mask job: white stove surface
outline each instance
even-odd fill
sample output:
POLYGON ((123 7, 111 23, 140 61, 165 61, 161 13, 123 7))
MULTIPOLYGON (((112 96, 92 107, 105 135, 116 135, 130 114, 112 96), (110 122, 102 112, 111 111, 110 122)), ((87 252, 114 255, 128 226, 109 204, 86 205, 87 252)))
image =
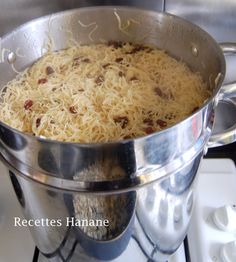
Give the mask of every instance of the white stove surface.
MULTIPOLYGON (((220 245, 236 238, 230 234, 223 233, 216 229, 214 225, 209 225, 207 218, 213 209, 221 205, 236 203, 236 170, 233 161, 226 159, 203 159, 200 173, 198 177, 198 182, 196 194, 197 196, 195 208, 188 236, 189 247, 191 262, 211 262, 213 261, 220 262, 221 260, 218 254, 218 250, 220 245)), ((16 216, 23 217, 20 206, 14 192, 9 178, 7 169, 0 163, 0 262, 32 262, 35 246, 28 229, 24 227, 14 227, 13 218, 16 216)), ((124 252, 123 257, 126 261, 147 262, 141 253, 135 252, 135 243, 130 243, 134 250, 132 254, 124 252)), ((183 244, 176 253, 168 262, 186 262, 183 244)), ((40 261, 47 261, 41 258, 40 261)))
MULTIPOLYGON (((197 183, 196 197, 195 206, 188 234, 188 240, 189 250, 191 257, 191 262, 236 262, 236 247, 230 251, 230 256, 235 256, 232 258, 222 258, 221 251, 224 245, 232 241, 236 241, 236 232, 228 232, 218 229, 212 218, 215 210, 223 206, 230 205, 236 205, 236 169, 233 161, 229 159, 209 159, 203 161, 197 183)), ((236 226, 235 214, 229 214, 232 215, 224 219, 229 220, 233 219, 232 223, 236 226)))

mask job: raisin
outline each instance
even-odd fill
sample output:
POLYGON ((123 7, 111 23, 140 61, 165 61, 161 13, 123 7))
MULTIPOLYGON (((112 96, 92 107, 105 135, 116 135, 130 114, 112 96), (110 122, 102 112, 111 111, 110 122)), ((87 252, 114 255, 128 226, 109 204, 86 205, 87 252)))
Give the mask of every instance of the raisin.
POLYGON ((156 95, 160 96, 161 97, 166 96, 159 87, 156 87, 154 90, 156 95))
POLYGON ((88 58, 84 58, 82 61, 82 62, 89 63, 92 61, 88 58))
POLYGON ((174 98, 172 94, 172 93, 167 94, 162 91, 159 87, 158 87, 154 88, 154 90, 155 94, 162 98, 167 100, 168 99, 172 99, 173 101, 174 98))
POLYGON ((127 117, 125 116, 119 116, 114 118, 114 122, 120 124, 122 129, 123 129, 127 126, 129 121, 127 117))
POLYGON ((104 80, 104 76, 101 75, 99 76, 95 79, 95 83, 99 85, 103 82, 104 82, 105 78, 104 80))
POLYGON ((39 127, 41 122, 41 118, 37 118, 36 121, 36 128, 38 128, 39 127))
POLYGON ((122 138, 126 139, 130 139, 133 138, 129 135, 127 135, 122 138))
POLYGON ((38 80, 38 84, 45 84, 48 80, 45 78, 40 79, 38 80))
POLYGON ((154 133, 154 129, 152 127, 148 127, 144 129, 145 133, 148 134, 154 133))
POLYGON ((132 50, 128 52, 125 53, 128 54, 134 54, 140 51, 142 51, 146 49, 149 49, 149 47, 146 47, 142 45, 138 45, 134 46, 132 50))
POLYGON ((110 63, 106 63, 108 64, 105 64, 102 66, 105 70, 109 65, 110 67, 110 63))
POLYGON ((134 76, 130 78, 130 81, 134 81, 139 79, 138 78, 134 76))
POLYGON ((55 72, 53 68, 51 66, 47 66, 46 69, 46 74, 49 75, 54 73, 55 72))
POLYGON ((27 100, 26 100, 24 104, 24 108, 27 110, 31 108, 33 104, 33 101, 29 99, 27 100))
POLYGON ((156 121, 157 125, 158 125, 162 128, 163 128, 167 126, 167 122, 163 120, 159 119, 156 121))
POLYGON ((76 114, 77 112, 76 108, 74 106, 70 106, 69 109, 69 110, 72 114, 76 114))
POLYGON ((191 113, 195 113, 199 108, 200 107, 195 107, 191 112, 191 113))
POLYGON ((116 57, 115 62, 119 63, 123 61, 123 58, 121 57, 118 58, 117 59, 116 57))

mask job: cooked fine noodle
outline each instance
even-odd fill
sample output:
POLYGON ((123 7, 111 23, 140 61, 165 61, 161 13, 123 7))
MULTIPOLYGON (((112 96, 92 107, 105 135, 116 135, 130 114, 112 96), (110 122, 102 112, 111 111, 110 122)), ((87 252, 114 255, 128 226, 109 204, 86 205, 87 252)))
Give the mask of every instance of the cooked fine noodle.
POLYGON ((56 52, 46 54, 33 65, 9 83, 1 94, 2 100, 0 104, 0 119, 6 124, 23 132, 46 137, 54 140, 76 142, 102 142, 118 140, 146 135, 170 126, 186 118, 208 98, 210 94, 200 75, 192 72, 187 66, 171 57, 163 51, 152 47, 110 42, 111 43, 86 46, 76 46, 56 52))

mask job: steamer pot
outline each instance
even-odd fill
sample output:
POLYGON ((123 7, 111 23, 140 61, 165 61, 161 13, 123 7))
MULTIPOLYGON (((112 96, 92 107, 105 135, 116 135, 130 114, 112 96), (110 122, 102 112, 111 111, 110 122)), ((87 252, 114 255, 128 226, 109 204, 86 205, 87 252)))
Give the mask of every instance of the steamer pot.
POLYGON ((186 62, 193 71, 199 72, 208 83, 213 93, 197 112, 173 126, 162 131, 143 137, 116 142, 95 144, 66 143, 49 140, 22 133, 0 122, 0 141, 1 159, 9 169, 13 185, 27 219, 62 219, 62 226, 48 226, 30 227, 34 239, 41 252, 51 261, 61 261, 61 256, 67 261, 96 261, 111 260, 124 255, 130 247, 130 240, 137 241, 146 257, 155 261, 165 261, 181 244, 186 234, 191 216, 194 199, 194 183, 201 158, 208 147, 230 143, 236 140, 236 126, 220 131, 212 136, 215 108, 220 101, 234 104, 232 98, 236 96, 236 85, 232 83, 222 86, 225 75, 225 64, 224 53, 236 53, 236 45, 231 43, 219 45, 204 31, 196 25, 173 15, 132 8, 107 6, 76 9, 55 14, 34 20, 18 28, 1 39, 0 89, 15 76, 17 71, 21 71, 42 56, 50 41, 52 50, 59 50, 76 41, 82 44, 97 43, 109 40, 153 44, 167 51, 173 56, 186 62), (78 211, 86 218, 95 218, 98 213, 100 218, 109 219, 114 233, 101 236, 91 234, 83 228, 66 224, 67 218, 78 217, 78 211), (99 170, 101 176, 93 176, 94 170, 99 170), (96 210, 88 213, 92 206, 96 210), (90 175, 84 176, 84 172, 90 175))

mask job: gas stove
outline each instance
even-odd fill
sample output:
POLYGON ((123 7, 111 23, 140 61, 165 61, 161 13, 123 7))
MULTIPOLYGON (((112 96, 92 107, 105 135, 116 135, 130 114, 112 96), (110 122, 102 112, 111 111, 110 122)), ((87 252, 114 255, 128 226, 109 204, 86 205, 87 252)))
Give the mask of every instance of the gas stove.
MULTIPOLYGON (((223 228, 219 229, 219 225, 217 226, 212 217, 215 211, 220 210, 219 208, 233 206, 236 202, 236 169, 233 161, 229 159, 204 159, 201 165, 200 172, 198 176, 195 207, 187 238, 174 255, 170 258, 169 262, 195 262, 228 261, 232 262, 236 260, 227 260, 229 256, 233 256, 235 251, 233 243, 236 239, 235 235, 231 232, 223 228)), ((24 262, 49 261, 42 256, 35 246, 27 227, 14 227, 14 217, 18 217, 23 218, 20 207, 11 184, 7 169, 0 163, 1 178, 0 189, 0 261, 5 262, 20 261, 24 262)), ((130 261, 142 262, 151 261, 141 248, 136 239, 131 239, 126 251, 113 262, 130 261)), ((61 261, 67 261, 62 255, 61 261)), ((223 212, 223 217, 226 213, 228 212, 223 212)))

